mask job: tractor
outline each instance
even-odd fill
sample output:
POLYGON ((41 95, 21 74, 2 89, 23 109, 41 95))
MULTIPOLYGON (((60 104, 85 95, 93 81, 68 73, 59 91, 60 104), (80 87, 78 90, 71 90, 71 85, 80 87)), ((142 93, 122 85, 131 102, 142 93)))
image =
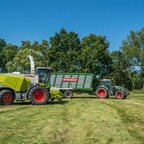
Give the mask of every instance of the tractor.
POLYGON ((112 80, 108 79, 102 79, 101 81, 101 85, 99 85, 96 89, 96 93, 97 97, 101 99, 108 98, 109 96, 116 95, 114 96, 118 99, 125 99, 128 95, 129 94, 128 90, 123 87, 119 86, 115 86, 112 84, 112 80))

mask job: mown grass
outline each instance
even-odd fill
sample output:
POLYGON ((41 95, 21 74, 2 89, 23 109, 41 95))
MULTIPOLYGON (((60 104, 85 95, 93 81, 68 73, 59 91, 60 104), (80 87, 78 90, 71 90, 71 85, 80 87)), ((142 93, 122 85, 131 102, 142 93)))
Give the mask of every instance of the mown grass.
POLYGON ((144 91, 142 90, 135 90, 131 91, 131 94, 144 94, 144 91))
POLYGON ((60 105, 58 102, 50 103, 46 105, 37 106, 26 103, 16 103, 10 106, 0 106, 0 144, 25 144, 29 143, 34 144, 96 144, 94 143, 103 144, 144 144, 144 94, 133 94, 129 96, 126 100, 117 100, 113 98, 101 100, 97 99, 92 95, 84 94, 76 95, 73 99, 64 99, 60 105))

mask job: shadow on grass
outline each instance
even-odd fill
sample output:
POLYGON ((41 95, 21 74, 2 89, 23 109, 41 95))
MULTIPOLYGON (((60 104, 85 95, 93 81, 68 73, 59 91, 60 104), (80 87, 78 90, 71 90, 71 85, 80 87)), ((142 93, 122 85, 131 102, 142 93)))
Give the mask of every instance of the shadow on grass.
POLYGON ((68 103, 70 101, 64 100, 60 101, 62 102, 56 101, 50 101, 45 105, 50 105, 61 104, 59 105, 63 104, 63 105, 68 103))
POLYGON ((15 102, 11 105, 31 105, 31 102, 15 102))
POLYGON ((96 97, 92 96, 76 96, 74 97, 70 98, 72 99, 98 99, 96 97))
MULTIPOLYGON (((121 99, 117 99, 115 96, 111 96, 108 98, 103 98, 105 99, 98 98, 95 96, 96 97, 92 96, 76 96, 71 99, 91 99, 104 100, 111 100, 112 99, 119 100, 121 99)), ((125 100, 124 98, 123 100, 125 100)))
MULTIPOLYGON (((58 101, 50 101, 45 104, 40 104, 43 105, 49 105, 62 104, 66 104, 70 101, 64 100, 60 102, 58 101)), ((27 101, 28 102, 15 102, 11 105, 32 105, 32 103, 27 101)))

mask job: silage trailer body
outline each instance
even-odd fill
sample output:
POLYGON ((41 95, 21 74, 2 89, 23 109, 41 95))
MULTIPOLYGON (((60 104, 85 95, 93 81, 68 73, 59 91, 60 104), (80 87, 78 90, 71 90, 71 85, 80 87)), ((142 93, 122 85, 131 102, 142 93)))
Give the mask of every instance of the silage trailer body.
POLYGON ((50 82, 52 87, 55 87, 63 89, 64 88, 72 88, 74 92, 75 91, 88 91, 86 92, 90 91, 89 92, 93 90, 92 85, 93 81, 93 77, 94 77, 93 73, 62 73, 56 72, 58 73, 52 73, 51 76, 51 82, 50 82))

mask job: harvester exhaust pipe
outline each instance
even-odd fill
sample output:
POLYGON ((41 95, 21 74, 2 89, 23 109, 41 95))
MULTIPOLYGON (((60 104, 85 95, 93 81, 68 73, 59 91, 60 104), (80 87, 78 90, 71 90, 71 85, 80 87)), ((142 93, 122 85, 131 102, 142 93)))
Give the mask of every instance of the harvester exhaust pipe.
POLYGON ((30 55, 28 55, 29 61, 30 59, 31 70, 31 74, 35 74, 35 67, 33 57, 30 55))

